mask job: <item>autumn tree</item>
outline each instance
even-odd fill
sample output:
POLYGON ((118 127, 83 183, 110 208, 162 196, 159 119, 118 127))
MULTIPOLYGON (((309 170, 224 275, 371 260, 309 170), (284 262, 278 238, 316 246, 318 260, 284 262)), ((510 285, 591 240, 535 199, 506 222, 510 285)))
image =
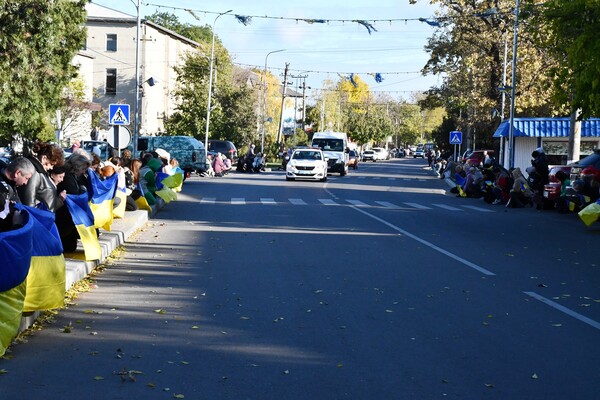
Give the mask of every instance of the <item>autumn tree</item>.
MULTIPOLYGON (((174 68, 177 75, 176 89, 171 94, 177 106, 174 113, 165 120, 165 129, 171 135, 192 135, 204 143, 208 100, 208 87, 210 79, 210 56, 212 39, 211 28, 207 26, 196 29, 192 26, 180 24, 175 16, 161 14, 159 19, 155 14, 157 22, 164 21, 170 28, 183 35, 194 31, 192 39, 197 41, 206 50, 187 54, 183 64, 174 68)), ((256 102, 255 91, 234 79, 234 68, 229 54, 219 39, 215 38, 213 70, 213 82, 209 131, 209 138, 229 140, 239 144, 256 135, 255 121, 256 117, 254 106, 256 102)))
POLYGON ((85 41, 85 1, 59 0, 22 0, 0 2, 0 82, 2 93, 0 100, 0 140, 9 141, 15 134, 27 139, 49 139, 54 137, 54 128, 51 123, 56 111, 61 105, 65 88, 76 75, 76 67, 70 63, 85 41))
POLYGON ((532 9, 531 13, 539 18, 533 20, 538 24, 531 24, 536 28, 534 32, 543 32, 548 34, 541 34, 536 37, 546 49, 559 61, 549 72, 553 80, 555 90, 553 99, 560 105, 568 104, 572 110, 581 109, 581 118, 588 118, 594 116, 600 116, 600 42, 598 38, 600 30, 600 3, 596 1, 578 0, 569 1, 549 0, 532 9))
MULTIPOLYGON (((502 109, 503 68, 508 65, 507 87, 511 81, 511 67, 513 30, 515 23, 514 0, 434 0, 431 2, 440 6, 440 14, 435 23, 436 27, 425 48, 431 57, 423 69, 423 74, 438 74, 444 76, 443 85, 429 90, 429 96, 434 97, 445 107, 457 124, 456 128, 466 131, 473 130, 485 135, 486 141, 491 142, 491 135, 500 121, 502 109), (504 57, 505 44, 509 53, 504 57)), ((564 108, 549 101, 553 94, 551 81, 547 71, 556 65, 556 60, 547 50, 536 45, 527 19, 523 19, 519 33, 517 83, 515 93, 516 116, 548 116, 565 114, 564 108)), ((508 88, 504 88, 510 96, 513 92, 508 88)), ((531 4, 530 0, 524 0, 522 4, 531 4)), ((510 99, 507 95, 506 110, 510 99)))

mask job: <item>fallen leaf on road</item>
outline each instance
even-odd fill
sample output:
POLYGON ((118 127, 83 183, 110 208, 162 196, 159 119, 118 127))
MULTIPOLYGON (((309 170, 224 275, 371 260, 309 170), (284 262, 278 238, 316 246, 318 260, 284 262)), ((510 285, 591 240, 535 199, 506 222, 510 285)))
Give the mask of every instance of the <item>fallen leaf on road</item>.
POLYGON ((492 384, 486 383, 485 386, 489 388, 493 388, 495 386, 492 384))
POLYGON ((536 373, 535 373, 530 377, 533 379, 538 379, 538 377, 536 373))
POLYGON ((156 313, 163 314, 167 313, 166 312, 166 311, 162 309, 158 309, 153 311, 156 313))
POLYGON ((92 379, 97 380, 104 380, 104 377, 100 376, 96 376, 92 379))

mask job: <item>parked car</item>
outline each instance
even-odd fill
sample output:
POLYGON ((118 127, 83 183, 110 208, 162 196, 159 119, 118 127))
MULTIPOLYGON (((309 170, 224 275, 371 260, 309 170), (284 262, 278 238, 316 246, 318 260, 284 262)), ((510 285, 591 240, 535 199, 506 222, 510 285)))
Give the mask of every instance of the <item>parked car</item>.
POLYGON ((464 164, 467 165, 478 166, 484 162, 485 153, 486 151, 490 158, 494 158, 494 150, 476 150, 465 154, 464 158, 464 164))
POLYGON ((600 177, 600 149, 596 149, 593 153, 576 162, 571 163, 565 166, 556 166, 552 168, 549 173, 549 183, 544 186, 544 197, 550 200, 554 200, 560 196, 561 183, 555 178, 556 172, 561 170, 568 174, 572 183, 576 180, 581 180, 584 182, 585 194, 594 199, 598 197, 598 194, 596 189, 590 187, 590 183, 594 176, 600 177))
POLYGON ((323 182, 327 180, 327 160, 320 149, 309 148, 309 149, 295 149, 290 159, 286 166, 286 180, 290 181, 293 180, 300 179, 319 180, 323 182))
POLYGON ((373 147, 372 149, 375 153, 375 158, 378 160, 389 160, 389 154, 387 150, 383 148, 379 147, 373 147))
POLYGON ((234 163, 237 162, 238 156, 237 150, 235 145, 231 141, 221 140, 208 140, 208 152, 214 155, 218 152, 222 153, 234 163))
POLYGON ((555 166, 550 169, 549 174, 549 183, 544 185, 544 197, 549 200, 555 200, 560 197, 561 189, 561 184, 557 178, 556 179, 556 174, 558 171, 562 171, 570 175, 571 167, 569 166, 555 166))
POLYGON ((200 173, 208 169, 205 156, 205 148, 202 142, 190 136, 144 136, 138 138, 138 150, 141 152, 147 151, 148 152, 156 151, 156 149, 162 149, 170 154, 171 158, 177 158, 180 168, 185 171, 185 176, 189 176, 192 172, 196 172, 200 173))
POLYGON ((571 166, 570 173, 570 178, 572 182, 577 179, 581 179, 588 183, 596 175, 600 176, 600 149, 596 149, 593 153, 576 162, 567 165, 571 166))
POLYGON ((376 160, 376 156, 374 151, 372 150, 364 150, 362 154, 362 161, 371 161, 375 162, 376 160))
POLYGON ((358 168, 359 156, 357 151, 353 150, 349 150, 348 157, 349 155, 348 165, 349 169, 351 167, 355 170, 358 168))

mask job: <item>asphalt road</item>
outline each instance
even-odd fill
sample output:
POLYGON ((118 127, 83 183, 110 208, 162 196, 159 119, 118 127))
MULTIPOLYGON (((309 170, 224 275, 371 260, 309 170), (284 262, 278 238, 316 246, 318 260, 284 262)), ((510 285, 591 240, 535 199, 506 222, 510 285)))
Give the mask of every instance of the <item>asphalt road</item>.
POLYGON ((575 216, 488 205, 477 199, 463 199, 447 193, 448 186, 425 169, 421 159, 401 159, 360 165, 346 177, 331 176, 328 182, 285 182, 283 173, 234 174, 218 179, 193 178, 187 181, 178 201, 165 207, 96 280, 96 287, 80 296, 72 306, 59 312, 54 323, 33 334, 26 343, 13 346, 9 359, 0 360, 0 398, 154 399, 597 399, 600 387, 600 227, 586 228, 575 216))

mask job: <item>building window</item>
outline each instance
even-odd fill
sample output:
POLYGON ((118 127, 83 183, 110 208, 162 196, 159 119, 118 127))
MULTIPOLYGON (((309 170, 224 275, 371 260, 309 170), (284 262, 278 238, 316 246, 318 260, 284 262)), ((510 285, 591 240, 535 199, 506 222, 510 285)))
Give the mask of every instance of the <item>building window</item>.
POLYGON ((117 91, 117 69, 107 69, 106 72, 106 82, 105 93, 108 95, 115 95, 117 91))
POLYGON ((106 51, 116 52, 117 50, 117 35, 115 34, 107 34, 106 39, 107 37, 106 44, 106 51))

